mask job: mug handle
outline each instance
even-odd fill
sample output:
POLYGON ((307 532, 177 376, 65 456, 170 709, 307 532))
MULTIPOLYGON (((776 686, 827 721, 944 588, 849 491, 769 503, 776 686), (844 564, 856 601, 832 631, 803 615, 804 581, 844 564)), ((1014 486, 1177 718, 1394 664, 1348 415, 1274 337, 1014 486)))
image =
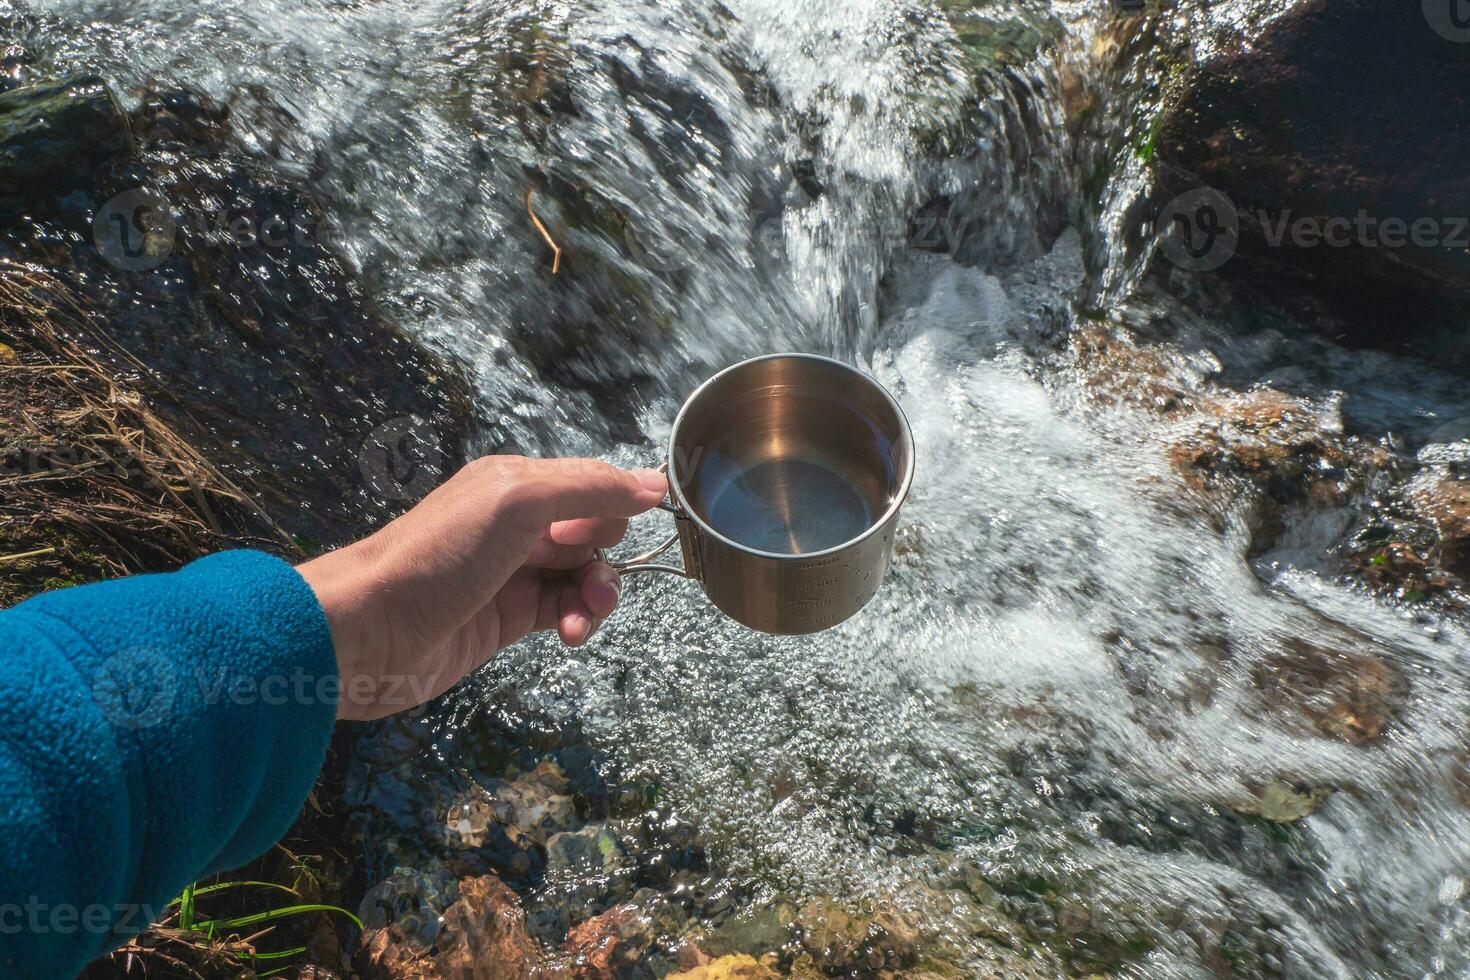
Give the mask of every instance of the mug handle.
MULTIPOLYGON (((624 560, 616 560, 607 555, 605 549, 595 549, 596 558, 606 563, 622 576, 634 575, 649 572, 663 572, 686 578, 695 578, 686 569, 674 565, 658 563, 653 560, 664 554, 680 540, 677 529, 673 534, 648 551, 624 560)), ((665 498, 657 504, 657 508, 672 514, 677 518, 682 517, 682 512, 665 498)), ((667 476, 667 463, 663 463, 657 468, 667 476)))

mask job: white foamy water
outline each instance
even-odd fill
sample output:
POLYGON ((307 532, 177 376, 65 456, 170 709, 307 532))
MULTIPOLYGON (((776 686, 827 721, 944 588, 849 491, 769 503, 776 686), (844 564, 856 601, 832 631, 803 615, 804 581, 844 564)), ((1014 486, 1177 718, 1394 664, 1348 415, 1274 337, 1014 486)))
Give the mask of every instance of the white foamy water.
MULTIPOLYGON (((39 3, 41 50, 50 63, 98 67, 119 85, 185 84, 236 102, 240 128, 276 166, 312 181, 373 294, 405 327, 467 364, 492 424, 481 445, 602 454, 629 464, 653 461, 681 396, 709 370, 745 356, 793 347, 853 359, 894 391, 915 428, 919 465, 889 581, 869 607, 843 626, 809 638, 760 637, 719 617, 690 583, 646 578, 629 584, 621 612, 580 652, 535 639, 500 657, 445 715, 466 714, 496 686, 557 717, 575 718, 627 778, 652 778, 711 846, 711 860, 751 895, 879 899, 916 912, 941 941, 982 963, 995 952, 973 926, 966 876, 1044 883, 1054 902, 1006 909, 1045 936, 1060 902, 1094 932, 1135 940, 1124 975, 1461 976, 1470 968, 1470 815, 1455 780, 1467 763, 1466 624, 1388 606, 1318 566, 1340 516, 1308 512, 1272 554, 1251 558, 1243 514, 1208 523, 1166 456, 1185 422, 1097 403, 1057 347, 1098 294, 1168 319, 1181 347, 1176 367, 1193 382, 1274 377, 1375 433, 1443 431, 1463 396, 1454 384, 1382 355, 1353 354, 1265 331, 1219 358, 1205 350, 1231 327, 1148 294, 1123 252, 1125 203, 1147 185, 1137 160, 1120 162, 1100 216, 1075 206, 1090 158, 1062 130, 1057 84, 1063 67, 1102 88, 1105 72, 1087 75, 1101 5, 1056 5, 1071 39, 1020 74, 1031 95, 1003 89, 970 101, 957 47, 937 10, 919 2, 562 3, 91 1, 39 3), (1364 746, 1325 736, 1299 709, 1272 699, 1273 665, 1305 645, 1389 665, 1404 687, 1386 733, 1364 746), (582 181, 625 215, 624 241, 575 228, 546 193, 538 200, 581 264, 606 269, 658 331, 625 336, 617 312, 547 271, 545 245, 529 230, 524 197, 539 172, 582 181), (985 235, 978 267, 902 248, 906 216, 938 192, 970 194, 985 235), (527 51, 563 84, 574 113, 517 117, 505 80, 527 51), (1236 816, 1273 783, 1335 792, 1288 829, 1236 816), (564 377, 550 381, 526 346, 580 319, 603 324, 564 377), (925 134, 973 113, 978 133, 945 161, 927 157, 925 134), (629 389, 632 438, 602 421, 607 392, 629 389), (808 159, 824 190, 813 199, 791 174, 808 159)), ((638 544, 664 532, 655 515, 637 523, 638 544)))

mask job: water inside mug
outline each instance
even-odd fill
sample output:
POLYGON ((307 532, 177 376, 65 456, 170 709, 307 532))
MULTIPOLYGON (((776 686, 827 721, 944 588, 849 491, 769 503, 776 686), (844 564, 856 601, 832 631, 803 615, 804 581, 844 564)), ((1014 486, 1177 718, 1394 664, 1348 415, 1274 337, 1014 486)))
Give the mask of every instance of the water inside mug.
POLYGON ((806 554, 842 545, 866 532, 887 510, 899 479, 893 445, 876 424, 838 391, 783 384, 743 394, 723 406, 718 422, 703 433, 684 491, 699 517, 722 535, 746 547, 779 554, 806 554))

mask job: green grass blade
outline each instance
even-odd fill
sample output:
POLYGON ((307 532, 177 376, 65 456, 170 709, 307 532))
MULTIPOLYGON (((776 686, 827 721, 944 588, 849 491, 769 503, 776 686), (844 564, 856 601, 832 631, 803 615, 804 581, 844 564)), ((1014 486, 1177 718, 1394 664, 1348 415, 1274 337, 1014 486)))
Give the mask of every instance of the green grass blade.
POLYGON ((178 901, 180 907, 179 922, 180 928, 186 931, 192 931, 194 924, 196 911, 195 906, 196 884, 191 882, 184 890, 178 901))
POLYGON ((306 945, 297 948, 276 952, 266 953, 238 954, 240 959, 254 961, 267 961, 284 959, 305 953, 307 949, 306 945))
POLYGON ((301 904, 225 920, 214 920, 200 925, 216 929, 238 929, 262 924, 285 918, 319 911, 342 914, 351 920, 359 929, 363 928, 362 922, 356 915, 345 909, 338 906, 319 904, 301 904))
POLYGON ((294 895, 300 894, 294 889, 277 883, 258 881, 249 881, 244 880, 220 883, 200 888, 195 888, 193 892, 194 897, 239 887, 252 886, 275 889, 294 895))

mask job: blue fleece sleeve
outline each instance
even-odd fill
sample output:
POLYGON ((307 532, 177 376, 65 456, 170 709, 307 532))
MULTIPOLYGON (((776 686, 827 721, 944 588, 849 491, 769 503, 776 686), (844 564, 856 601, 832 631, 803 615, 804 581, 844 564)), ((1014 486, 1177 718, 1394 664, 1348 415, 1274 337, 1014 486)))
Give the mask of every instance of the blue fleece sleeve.
POLYGON ((262 552, 240 551, 209 556, 171 574, 139 576, 40 595, 0 614, 0 978, 71 978, 90 960, 140 931, 191 881, 242 864, 265 850, 285 832, 306 798, 323 763, 335 715, 337 672, 328 623, 311 589, 292 567, 262 552))

